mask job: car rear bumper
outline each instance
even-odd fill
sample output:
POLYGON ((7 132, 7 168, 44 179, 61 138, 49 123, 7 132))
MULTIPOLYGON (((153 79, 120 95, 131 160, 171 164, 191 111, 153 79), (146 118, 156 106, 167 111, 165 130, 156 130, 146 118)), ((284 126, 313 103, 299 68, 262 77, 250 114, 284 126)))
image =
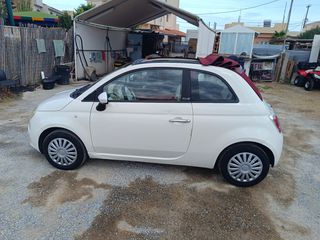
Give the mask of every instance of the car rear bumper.
POLYGON ((282 154, 283 146, 283 135, 281 132, 277 137, 274 142, 275 143, 272 148, 272 151, 274 155, 274 166, 276 166, 278 164, 282 154))

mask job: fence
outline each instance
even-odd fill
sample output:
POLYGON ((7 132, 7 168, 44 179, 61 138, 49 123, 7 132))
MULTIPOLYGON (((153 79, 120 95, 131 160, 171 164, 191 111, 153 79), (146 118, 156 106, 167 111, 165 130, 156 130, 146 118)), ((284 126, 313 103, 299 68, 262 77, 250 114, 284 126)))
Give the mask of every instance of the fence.
POLYGON ((46 75, 50 76, 55 65, 60 63, 73 61, 73 35, 72 31, 67 32, 63 29, 53 28, 30 28, 20 27, 0 26, 0 69, 5 71, 9 79, 17 80, 17 83, 21 86, 32 86, 37 84, 41 81, 40 72, 44 71, 46 75), (63 40, 65 47, 65 55, 61 58, 56 58, 54 49, 53 40, 63 40), (44 39, 46 52, 38 53, 37 43, 36 39, 44 39))

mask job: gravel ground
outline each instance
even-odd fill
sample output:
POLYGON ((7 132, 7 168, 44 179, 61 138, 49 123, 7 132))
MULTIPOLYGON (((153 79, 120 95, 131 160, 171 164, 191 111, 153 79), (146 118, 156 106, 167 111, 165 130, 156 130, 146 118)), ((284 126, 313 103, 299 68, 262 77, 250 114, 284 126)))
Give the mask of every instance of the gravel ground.
POLYGON ((27 126, 28 120, 37 104, 47 97, 72 86, 58 87, 50 91, 38 89, 34 92, 27 92, 13 100, 7 100, 0 105, 0 239, 166 239, 316 239, 320 239, 320 169, 319 155, 320 143, 320 91, 307 92, 300 88, 272 83, 274 84, 259 84, 265 97, 278 112, 284 129, 285 141, 284 151, 280 164, 272 170, 266 180, 254 187, 245 189, 231 186, 225 183, 219 174, 212 170, 182 167, 98 160, 91 160, 77 171, 59 171, 50 166, 42 155, 33 150, 28 143, 27 126))

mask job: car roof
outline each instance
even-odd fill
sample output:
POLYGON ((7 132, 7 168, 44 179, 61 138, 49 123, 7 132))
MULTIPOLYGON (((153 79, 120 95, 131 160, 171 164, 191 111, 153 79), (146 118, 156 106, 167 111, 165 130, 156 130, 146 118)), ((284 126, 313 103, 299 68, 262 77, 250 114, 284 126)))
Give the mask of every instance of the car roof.
POLYGON ((153 63, 179 63, 196 64, 200 64, 199 60, 194 58, 154 58, 152 59, 140 59, 133 62, 132 65, 148 64, 153 63))

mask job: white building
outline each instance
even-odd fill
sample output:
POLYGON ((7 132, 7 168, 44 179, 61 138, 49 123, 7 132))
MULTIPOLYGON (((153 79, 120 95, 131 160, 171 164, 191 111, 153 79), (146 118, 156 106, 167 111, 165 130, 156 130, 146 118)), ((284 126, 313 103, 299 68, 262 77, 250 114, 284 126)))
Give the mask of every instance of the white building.
POLYGON ((41 12, 53 15, 59 16, 63 14, 62 11, 59 10, 48 5, 43 3, 42 0, 31 0, 31 6, 33 11, 41 12))

